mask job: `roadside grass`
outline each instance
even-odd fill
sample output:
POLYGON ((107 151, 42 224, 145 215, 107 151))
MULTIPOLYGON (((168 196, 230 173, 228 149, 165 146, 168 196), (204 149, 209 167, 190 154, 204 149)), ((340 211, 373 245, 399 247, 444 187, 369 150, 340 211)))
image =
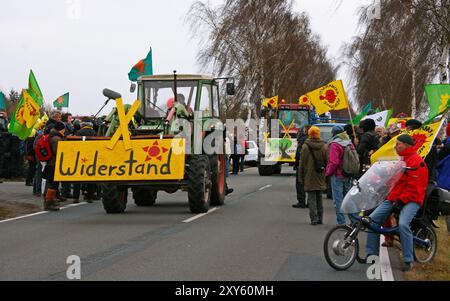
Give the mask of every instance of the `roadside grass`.
POLYGON ((413 270, 410 272, 405 273, 405 279, 409 281, 450 281, 450 236, 447 230, 445 219, 441 217, 436 223, 439 227, 439 229, 435 229, 437 234, 438 242, 438 250, 435 259, 431 263, 427 264, 423 264, 416 263, 413 270))
POLYGON ((14 218, 25 215, 34 213, 42 211, 40 207, 35 205, 23 203, 9 202, 0 202, 0 220, 11 219, 9 218, 14 218))

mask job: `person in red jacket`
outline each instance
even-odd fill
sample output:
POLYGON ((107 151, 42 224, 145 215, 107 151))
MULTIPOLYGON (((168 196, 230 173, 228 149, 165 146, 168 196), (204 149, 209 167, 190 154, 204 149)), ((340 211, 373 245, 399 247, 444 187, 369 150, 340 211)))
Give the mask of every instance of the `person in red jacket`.
MULTIPOLYGON (((406 163, 407 169, 399 181, 392 190, 387 198, 370 216, 375 223, 382 225, 387 218, 394 212, 400 213, 399 222, 399 229, 404 262, 404 271, 409 271, 413 268, 414 255, 413 236, 410 224, 423 204, 428 183, 428 169, 423 159, 417 154, 417 150, 414 147, 414 141, 412 137, 406 134, 398 137, 395 149, 399 156, 401 156, 406 163)), ((380 235, 375 233, 368 233, 366 252, 367 256, 375 255, 379 255, 380 235)))

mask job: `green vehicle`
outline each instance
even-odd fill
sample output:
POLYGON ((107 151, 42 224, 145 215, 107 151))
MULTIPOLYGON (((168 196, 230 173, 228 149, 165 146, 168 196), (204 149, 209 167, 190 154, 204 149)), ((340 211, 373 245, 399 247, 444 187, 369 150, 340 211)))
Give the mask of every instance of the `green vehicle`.
MULTIPOLYGON (((182 137, 186 142, 179 160, 159 166, 162 173, 170 163, 173 173, 182 171, 180 176, 172 179, 166 172, 164 176, 160 175, 145 179, 138 175, 134 177, 117 177, 111 180, 94 179, 90 181, 102 185, 102 200, 106 212, 111 214, 124 212, 127 204, 128 191, 131 189, 135 204, 139 206, 154 206, 159 192, 164 191, 171 194, 181 190, 187 192, 189 207, 192 213, 203 213, 208 212, 210 206, 220 206, 224 204, 227 190, 225 175, 225 152, 224 147, 213 154, 207 153, 201 145, 193 143, 196 139, 195 135, 199 135, 204 139, 214 132, 223 131, 223 125, 216 120, 221 120, 220 107, 219 79, 202 75, 165 75, 143 76, 138 79, 137 92, 137 97, 141 104, 133 122, 130 123, 131 140, 134 146, 145 141, 150 146, 143 148, 147 153, 147 158, 142 165, 142 171, 146 166, 148 174, 154 166, 150 163, 163 160, 163 152, 167 153, 168 147, 163 147, 161 143, 177 141, 182 137), (188 126, 193 130, 186 133, 188 126), (196 124, 200 130, 194 130, 196 124)), ((105 89, 104 95, 110 99, 116 99, 121 98, 120 94, 105 89)), ((229 83, 226 88, 229 95, 234 94, 234 83, 229 83)), ((60 180, 68 182, 81 182, 76 178, 68 176, 60 180)), ((122 150, 115 150, 114 156, 128 155, 129 151, 122 150)), ((95 137, 92 140, 109 142, 107 137, 95 137)), ((142 152, 142 147, 130 150, 135 153, 142 152)), ((81 137, 73 137, 72 143, 81 140, 81 137)), ((110 175, 112 170, 117 170, 116 167, 110 167, 110 175)), ((76 149, 77 144, 67 146, 76 149)), ((109 137, 114 134, 115 130, 109 132, 109 137)), ((128 162, 133 161, 133 153, 131 158, 128 162)))

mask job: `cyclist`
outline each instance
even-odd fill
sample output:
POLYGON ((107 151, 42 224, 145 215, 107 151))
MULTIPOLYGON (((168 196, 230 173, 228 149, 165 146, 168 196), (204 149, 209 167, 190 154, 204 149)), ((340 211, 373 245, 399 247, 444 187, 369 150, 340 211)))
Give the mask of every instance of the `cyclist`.
MULTIPOLYGON (((413 267, 414 255, 413 236, 410 224, 423 204, 428 182, 428 169, 422 158, 418 155, 413 138, 409 135, 404 134, 398 137, 395 149, 398 155, 402 157, 408 168, 393 189, 387 198, 370 216, 374 223, 382 225, 392 212, 396 213, 400 213, 399 222, 399 227, 404 263, 403 271, 410 271, 413 267)), ((368 233, 366 252, 368 256, 379 254, 379 245, 380 235, 375 233, 368 233)))

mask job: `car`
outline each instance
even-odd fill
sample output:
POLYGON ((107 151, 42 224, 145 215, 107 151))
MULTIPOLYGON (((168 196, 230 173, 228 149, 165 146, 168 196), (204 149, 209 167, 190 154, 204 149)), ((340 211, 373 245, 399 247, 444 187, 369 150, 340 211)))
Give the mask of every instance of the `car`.
POLYGON ((256 165, 258 161, 258 147, 256 142, 254 141, 248 141, 248 151, 246 156, 245 157, 245 163, 253 165, 256 165))
POLYGON ((332 139, 332 129, 336 126, 340 126, 345 127, 346 125, 347 124, 339 123, 323 123, 321 124, 316 124, 315 126, 319 128, 320 128, 321 134, 322 139, 327 143, 329 143, 332 139))

